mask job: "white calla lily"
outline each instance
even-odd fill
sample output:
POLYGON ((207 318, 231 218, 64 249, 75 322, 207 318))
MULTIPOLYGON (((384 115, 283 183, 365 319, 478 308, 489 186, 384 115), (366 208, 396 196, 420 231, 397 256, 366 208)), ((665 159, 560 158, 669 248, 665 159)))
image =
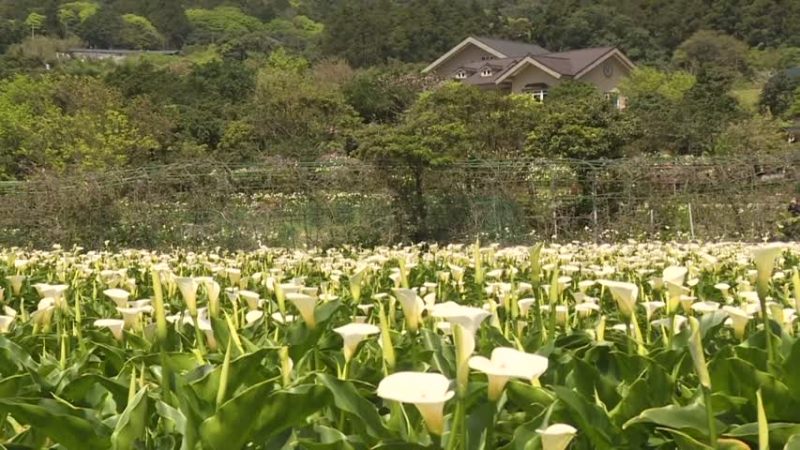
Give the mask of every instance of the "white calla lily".
POLYGON ((316 297, 300 293, 286 293, 286 299, 288 300, 296 307, 307 326, 312 329, 316 327, 315 309, 318 301, 316 297))
POLYGON ((547 427, 546 429, 537 431, 540 435, 542 443, 542 450, 565 450, 573 439, 577 431, 575 428, 567 424, 554 424, 547 427))
POLYGON ((499 347, 492 350, 491 359, 480 356, 474 356, 469 359, 470 368, 487 374, 489 380, 488 395, 490 400, 498 401, 509 378, 520 378, 534 383, 548 369, 548 359, 542 356, 523 352, 512 348, 504 347, 499 347))
POLYGON ((336 328, 333 331, 339 334, 343 339, 343 348, 345 359, 345 361, 349 361, 355 353, 356 349, 360 342, 368 336, 371 335, 380 333, 380 329, 374 325, 363 323, 352 323, 336 328))
POLYGON ((412 372, 397 372, 386 377, 378 384, 377 395, 383 399, 412 404, 416 406, 424 420, 430 432, 437 435, 442 435, 444 431, 444 418, 443 411, 445 403, 454 396, 454 391, 450 390, 450 381, 443 375, 436 373, 412 372))

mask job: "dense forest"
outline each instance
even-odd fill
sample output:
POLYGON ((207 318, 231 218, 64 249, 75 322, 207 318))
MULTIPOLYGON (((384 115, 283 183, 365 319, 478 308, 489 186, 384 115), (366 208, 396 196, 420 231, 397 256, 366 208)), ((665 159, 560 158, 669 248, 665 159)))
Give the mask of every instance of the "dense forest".
POLYGON ((785 128, 800 114, 800 73, 792 69, 800 64, 800 2, 788 0, 323 0, 77 0, 0 0, 0 178, 19 179, 43 171, 83 171, 206 158, 235 162, 353 157, 377 161, 401 161, 420 168, 459 159, 529 155, 580 158, 612 158, 637 154, 680 155, 730 155, 789 151, 785 128), (585 84, 565 83, 553 90, 544 105, 524 96, 503 96, 424 76, 419 69, 470 34, 534 42, 554 51, 611 44, 620 48, 640 66, 620 89, 628 99, 628 108, 619 112, 603 95, 585 84), (66 59, 63 52, 75 47, 181 51, 178 55, 143 55, 119 62, 66 59))

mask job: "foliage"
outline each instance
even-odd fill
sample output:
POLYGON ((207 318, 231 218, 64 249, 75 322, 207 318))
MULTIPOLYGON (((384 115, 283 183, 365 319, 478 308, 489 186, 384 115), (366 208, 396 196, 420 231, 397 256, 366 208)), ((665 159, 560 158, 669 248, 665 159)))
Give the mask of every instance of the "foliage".
POLYGON ((154 143, 149 136, 141 135, 131 123, 124 111, 119 97, 100 83, 88 79, 72 78, 36 78, 20 76, 0 84, 0 122, 4 131, 0 135, 3 142, 3 153, 2 174, 6 177, 21 176, 43 168, 50 168, 62 170, 99 170, 124 164, 128 157, 151 147, 154 143))
POLYGON ((787 141, 781 122, 771 119, 758 116, 732 123, 719 135, 713 151, 714 154, 729 155, 741 155, 762 153, 785 154, 791 151, 791 145, 787 141))
POLYGON ((751 73, 747 63, 747 45, 730 36, 715 31, 701 30, 694 34, 676 49, 673 60, 676 65, 694 74, 706 73, 714 77, 732 83, 738 76, 747 76, 751 73))
POLYGON ((127 48, 144 50, 153 49, 159 49, 163 47, 164 39, 153 25, 147 18, 133 14, 126 14, 122 16, 124 24, 120 31, 119 44, 127 48))
POLYGON ((238 8, 230 6, 220 6, 213 9, 186 9, 186 16, 193 29, 189 40, 197 42, 209 42, 224 41, 230 38, 244 35, 260 28, 262 24, 259 19, 245 14, 238 8))
POLYGON ((567 82, 559 85, 551 91, 545 104, 543 113, 533 126, 528 138, 528 151, 537 156, 544 156, 583 159, 615 158, 621 156, 622 145, 626 142, 628 132, 626 122, 617 119, 619 112, 605 95, 591 85, 575 82, 567 82))
POLYGON ((763 111, 767 111, 778 118, 788 111, 794 102, 794 93, 800 85, 800 75, 783 70, 770 77, 762 90, 759 102, 759 106, 763 111))
POLYGON ((622 81, 618 88, 621 93, 634 103, 641 98, 650 95, 659 95, 671 101, 678 101, 682 99, 688 90, 692 88, 696 82, 696 78, 687 72, 681 71, 666 72, 647 66, 638 68, 622 81))

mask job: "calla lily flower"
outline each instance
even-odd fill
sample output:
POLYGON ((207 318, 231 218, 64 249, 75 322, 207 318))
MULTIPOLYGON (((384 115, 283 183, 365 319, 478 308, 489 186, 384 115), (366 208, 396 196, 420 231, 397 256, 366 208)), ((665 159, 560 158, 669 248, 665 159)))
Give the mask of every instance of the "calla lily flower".
POLYGON ((244 299, 248 305, 248 309, 251 311, 257 310, 259 307, 260 295, 255 292, 247 290, 238 291, 239 298, 244 299))
POLYGON ((190 315, 193 317, 197 317, 197 291, 199 286, 196 280, 191 277, 176 277, 175 281, 186 305, 190 315))
POLYGON ((711 313, 719 309, 720 306, 719 303, 710 301, 702 301, 704 302, 699 302, 691 304, 691 309, 697 313, 704 314, 711 313))
POLYGON ((9 332, 11 326, 15 320, 15 316, 4 315, 0 315, 0 333, 4 334, 9 332))
POLYGON ((19 296, 22 288, 22 284, 23 284, 27 277, 23 275, 10 275, 5 278, 10 282, 13 294, 16 296, 19 296))
POLYGON ((603 285, 608 288, 614 298, 617 302, 620 311, 624 316, 629 318, 633 314, 639 290, 637 285, 633 283, 606 280, 599 282, 603 285))
POLYGON ((522 317, 526 317, 531 307, 535 302, 535 298, 524 298, 517 301, 517 304, 519 308, 520 314, 522 317))
POLYGON ((434 306, 431 312, 432 317, 442 318, 453 324, 459 324, 473 336, 483 321, 492 314, 481 308, 471 307, 460 305, 454 302, 446 302, 434 306))
POLYGON ((543 356, 522 352, 512 348, 499 347, 492 350, 491 359, 480 356, 474 356, 469 359, 470 368, 487 374, 489 380, 488 395, 490 400, 498 401, 509 378, 519 378, 534 382, 548 369, 548 359, 543 356))
POLYGON ((316 327, 316 319, 314 314, 317 302, 317 298, 309 295, 298 293, 286 293, 286 299, 289 300, 296 307, 307 326, 312 329, 316 327))
POLYGON ((757 273, 757 279, 760 282, 768 282, 772 275, 777 257, 778 258, 785 248, 785 244, 781 243, 772 243, 754 248, 751 252, 753 261, 756 267, 757 273))
POLYGON ((204 280, 203 283, 206 293, 208 297, 208 302, 209 312, 212 317, 217 317, 219 313, 219 298, 221 291, 221 287, 218 282, 212 279, 204 280))
POLYGON ((117 288, 110 289, 103 290, 104 295, 105 295, 115 302, 116 306, 124 308, 128 306, 128 300, 130 296, 130 293, 124 290, 117 288))
POLYGON ((543 430, 536 431, 541 435, 542 446, 543 450, 565 450, 572 440, 577 432, 575 428, 567 424, 553 424, 543 430))
POLYGON ((422 312, 425 306, 423 300, 419 298, 416 292, 410 289, 400 288, 395 288, 393 291, 394 296, 400 303, 403 310, 407 326, 410 331, 414 332, 418 329, 422 312))
POLYGON ((734 334, 739 340, 743 339, 748 322, 751 320, 752 316, 742 309, 734 306, 725 306, 721 309, 728 314, 730 325, 734 329, 734 334))
POLYGON ((436 373, 410 372, 397 372, 386 377, 378 384, 377 395, 383 399, 412 404, 416 406, 424 420, 430 432, 437 435, 442 435, 444 431, 444 419, 443 414, 444 404, 454 396, 454 391, 450 390, 450 381, 443 375, 436 373))
MULTIPOLYGON (((260 310, 251 310, 253 311, 248 311, 245 315, 245 321, 249 327, 250 324, 251 325, 260 319, 264 316, 264 312, 260 310)), ((275 313, 278 314, 279 316, 279 313, 275 313)))
POLYGON ((271 314, 271 318, 276 322, 282 324, 288 324, 293 322, 297 319, 295 315, 285 315, 285 316, 279 312, 276 312, 271 314))
POLYGON ((358 345, 367 336, 380 333, 380 329, 374 325, 362 323, 352 323, 336 328, 332 330, 342 336, 344 343, 343 349, 346 362, 350 360, 355 353, 358 345))
POLYGON ((115 338, 120 341, 123 339, 123 329, 125 324, 125 320, 115 319, 99 319, 94 322, 95 327, 108 328, 112 333, 115 338))

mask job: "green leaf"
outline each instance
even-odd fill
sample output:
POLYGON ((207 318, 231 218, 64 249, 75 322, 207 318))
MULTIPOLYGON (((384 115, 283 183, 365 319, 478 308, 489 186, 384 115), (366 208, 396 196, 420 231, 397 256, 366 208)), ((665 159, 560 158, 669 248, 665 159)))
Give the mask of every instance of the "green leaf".
MULTIPOLYGON (((687 406, 681 406, 671 405, 663 407, 647 409, 637 416, 629 420, 623 425, 623 429, 627 428, 638 423, 650 423, 669 428, 679 430, 693 430, 699 433, 703 436, 708 436, 709 432, 705 408, 701 403, 697 402, 687 406)), ((718 421, 718 430, 724 429, 724 424, 718 421)))
POLYGON ((288 428, 298 425, 320 409, 326 403, 329 392, 321 385, 303 385, 288 391, 273 392, 274 380, 268 380, 249 388, 223 404, 215 414, 202 422, 200 429, 200 436, 204 446, 211 449, 228 450, 242 448, 247 442, 262 442, 288 428))
POLYGON ((568 388, 561 386, 553 386, 552 388, 559 400, 565 404, 571 413, 572 418, 576 421, 575 426, 582 431, 592 444, 592 447, 596 449, 612 449, 616 448, 612 440, 611 435, 621 436, 620 431, 610 421, 606 413, 597 406, 578 393, 568 388))
POLYGON ((48 399, 27 401, 11 399, 0 399, 0 411, 10 415, 20 422, 32 426, 36 433, 41 433, 68 449, 107 449, 111 447, 111 443, 109 439, 110 430, 97 420, 91 421, 85 418, 94 413, 69 406, 63 402, 48 399))
POLYGON ((800 434, 795 434, 790 437, 785 446, 783 450, 800 450, 800 434))
POLYGON ((144 437, 148 415, 147 414, 148 410, 147 387, 143 387, 135 396, 120 416, 114 431, 111 437, 112 444, 112 448, 116 450, 122 450, 134 448, 134 444, 140 439, 144 437))
MULTIPOLYGON (((768 427, 770 443, 773 446, 780 446, 786 444, 793 435, 800 435, 800 424, 792 423, 770 423, 768 427)), ((753 422, 734 427, 724 434, 726 436, 743 439, 754 444, 758 443, 758 422, 753 422)))
POLYGON ((22 388, 24 384, 30 384, 30 374, 20 374, 4 378, 0 382, 0 398, 7 398, 16 396, 22 388))
POLYGON ((89 402, 88 398, 90 393, 98 389, 103 389, 111 394, 117 406, 117 411, 122 411, 126 407, 128 400, 128 387, 113 380, 96 374, 88 374, 79 377, 73 380, 62 389, 60 395, 66 399, 74 403, 89 402))
MULTIPOLYGON (((241 356, 232 361, 231 360, 226 391, 229 395, 233 394, 244 384, 256 384, 264 379, 263 374, 259 376, 259 371, 263 368, 262 361, 268 351, 267 349, 260 349, 259 351, 241 356)), ((214 402, 217 394, 222 368, 222 364, 207 373, 199 379, 191 382, 190 386, 196 391, 198 396, 205 401, 210 403, 214 402)))
POLYGON ((377 411, 374 405, 362 397, 358 392, 352 382, 340 380, 328 374, 318 374, 317 376, 322 384, 333 394, 334 403, 337 408, 355 416, 358 422, 363 423, 370 435, 377 438, 385 438, 391 435, 389 431, 385 428, 377 411))

